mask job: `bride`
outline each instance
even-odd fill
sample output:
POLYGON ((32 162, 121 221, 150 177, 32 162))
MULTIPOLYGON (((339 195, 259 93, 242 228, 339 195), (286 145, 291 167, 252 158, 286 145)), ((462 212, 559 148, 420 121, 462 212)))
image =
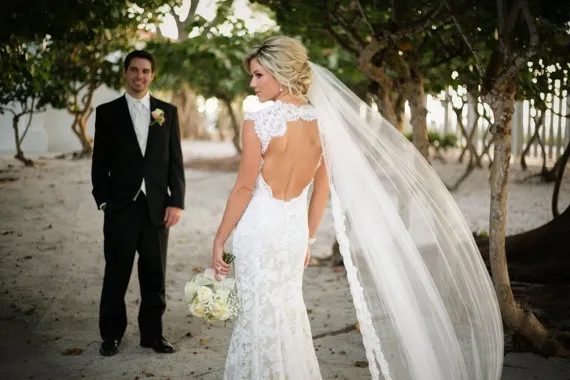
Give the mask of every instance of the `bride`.
POLYGON ((498 380, 501 374, 503 351, 503 336, 501 318, 491 281, 468 227, 457 206, 431 167, 405 138, 324 68, 309 62, 304 46, 294 38, 279 36, 267 39, 246 58, 245 67, 252 77, 250 84, 261 102, 274 101, 271 106, 246 116, 242 132, 243 155, 236 181, 214 240, 212 266, 217 275, 228 275, 230 268, 222 259, 224 245, 232 232, 237 287, 241 310, 234 327, 225 368, 224 379, 300 379, 304 380, 321 379, 302 293, 303 270, 310 258, 310 249, 330 195, 336 235, 345 266, 372 378, 402 380, 498 380))

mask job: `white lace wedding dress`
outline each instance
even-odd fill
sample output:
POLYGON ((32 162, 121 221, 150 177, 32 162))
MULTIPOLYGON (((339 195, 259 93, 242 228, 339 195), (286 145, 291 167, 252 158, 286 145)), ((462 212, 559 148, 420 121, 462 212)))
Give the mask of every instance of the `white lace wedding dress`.
MULTIPOLYGON (((253 194, 249 204, 233 233, 233 249, 237 289, 242 308, 234 327, 225 368, 224 380, 273 380, 277 379, 304 380, 322 379, 314 349, 308 316, 302 293, 304 263, 308 239, 308 184, 298 196, 287 200, 275 199, 271 188, 264 180, 260 168, 253 194)), ((245 119, 254 120, 256 132, 261 142, 262 154, 265 153, 272 138, 285 135, 288 122, 299 120, 309 121, 316 119, 316 110, 310 106, 300 106, 279 102, 270 107, 248 115, 245 119)))

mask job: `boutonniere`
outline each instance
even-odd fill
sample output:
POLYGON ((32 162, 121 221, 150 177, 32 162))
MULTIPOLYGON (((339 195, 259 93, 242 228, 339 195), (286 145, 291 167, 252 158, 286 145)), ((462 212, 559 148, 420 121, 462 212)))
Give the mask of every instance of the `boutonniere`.
POLYGON ((151 123, 151 126, 155 124, 157 124, 160 126, 162 126, 164 124, 165 120, 164 112, 162 109, 158 108, 155 108, 151 113, 153 120, 151 123))

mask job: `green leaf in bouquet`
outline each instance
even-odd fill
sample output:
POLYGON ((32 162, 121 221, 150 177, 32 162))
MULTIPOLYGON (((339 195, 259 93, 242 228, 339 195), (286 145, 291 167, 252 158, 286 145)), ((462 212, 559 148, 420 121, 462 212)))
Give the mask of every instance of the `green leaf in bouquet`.
POLYGON ((222 256, 222 258, 225 263, 230 264, 234 261, 235 257, 234 255, 228 252, 224 252, 222 256))

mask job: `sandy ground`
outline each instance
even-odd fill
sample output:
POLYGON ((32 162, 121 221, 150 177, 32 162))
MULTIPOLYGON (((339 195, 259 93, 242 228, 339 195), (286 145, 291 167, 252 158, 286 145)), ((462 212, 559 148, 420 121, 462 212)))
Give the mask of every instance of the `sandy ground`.
MULTIPOLYGON (((102 214, 96 209, 90 193, 90 161, 71 161, 39 156, 37 168, 27 169, 9 157, 0 157, 0 379, 140 379, 150 377, 161 379, 220 379, 232 326, 221 323, 207 323, 189 316, 184 300, 183 287, 195 270, 208 264, 212 237, 219 221, 236 173, 190 169, 186 171, 187 180, 186 207, 179 225, 172 229, 170 236, 167 281, 168 306, 164 317, 165 335, 179 350, 175 355, 162 355, 140 348, 136 323, 138 304, 138 278, 134 270, 127 296, 129 324, 118 355, 105 359, 98 354, 99 341, 97 316, 104 261, 102 251, 102 214)), ((324 379, 370 379, 368 369, 357 366, 365 357, 359 333, 350 327, 356 321, 344 273, 327 266, 308 268, 305 276, 304 293, 311 320, 320 365, 324 379)), ((550 205, 552 186, 534 180, 522 184, 517 181, 527 175, 514 165, 511 177, 508 205, 508 233, 519 232, 542 224, 551 218, 550 205)), ((532 354, 507 354, 502 380, 570 380, 570 361, 541 358, 532 354)), ((489 197, 488 170, 480 170, 475 172, 454 196, 473 230, 488 230, 489 197)), ((185 158, 229 156, 234 152, 230 144, 184 142, 185 158)), ((329 255, 334 236, 330 214, 327 210, 313 255, 322 258, 329 255)), ((433 163, 444 181, 450 183, 461 174, 463 167, 451 161, 445 165, 438 162, 433 163)), ((570 181, 567 177, 562 188, 562 203, 570 202, 570 181)))

